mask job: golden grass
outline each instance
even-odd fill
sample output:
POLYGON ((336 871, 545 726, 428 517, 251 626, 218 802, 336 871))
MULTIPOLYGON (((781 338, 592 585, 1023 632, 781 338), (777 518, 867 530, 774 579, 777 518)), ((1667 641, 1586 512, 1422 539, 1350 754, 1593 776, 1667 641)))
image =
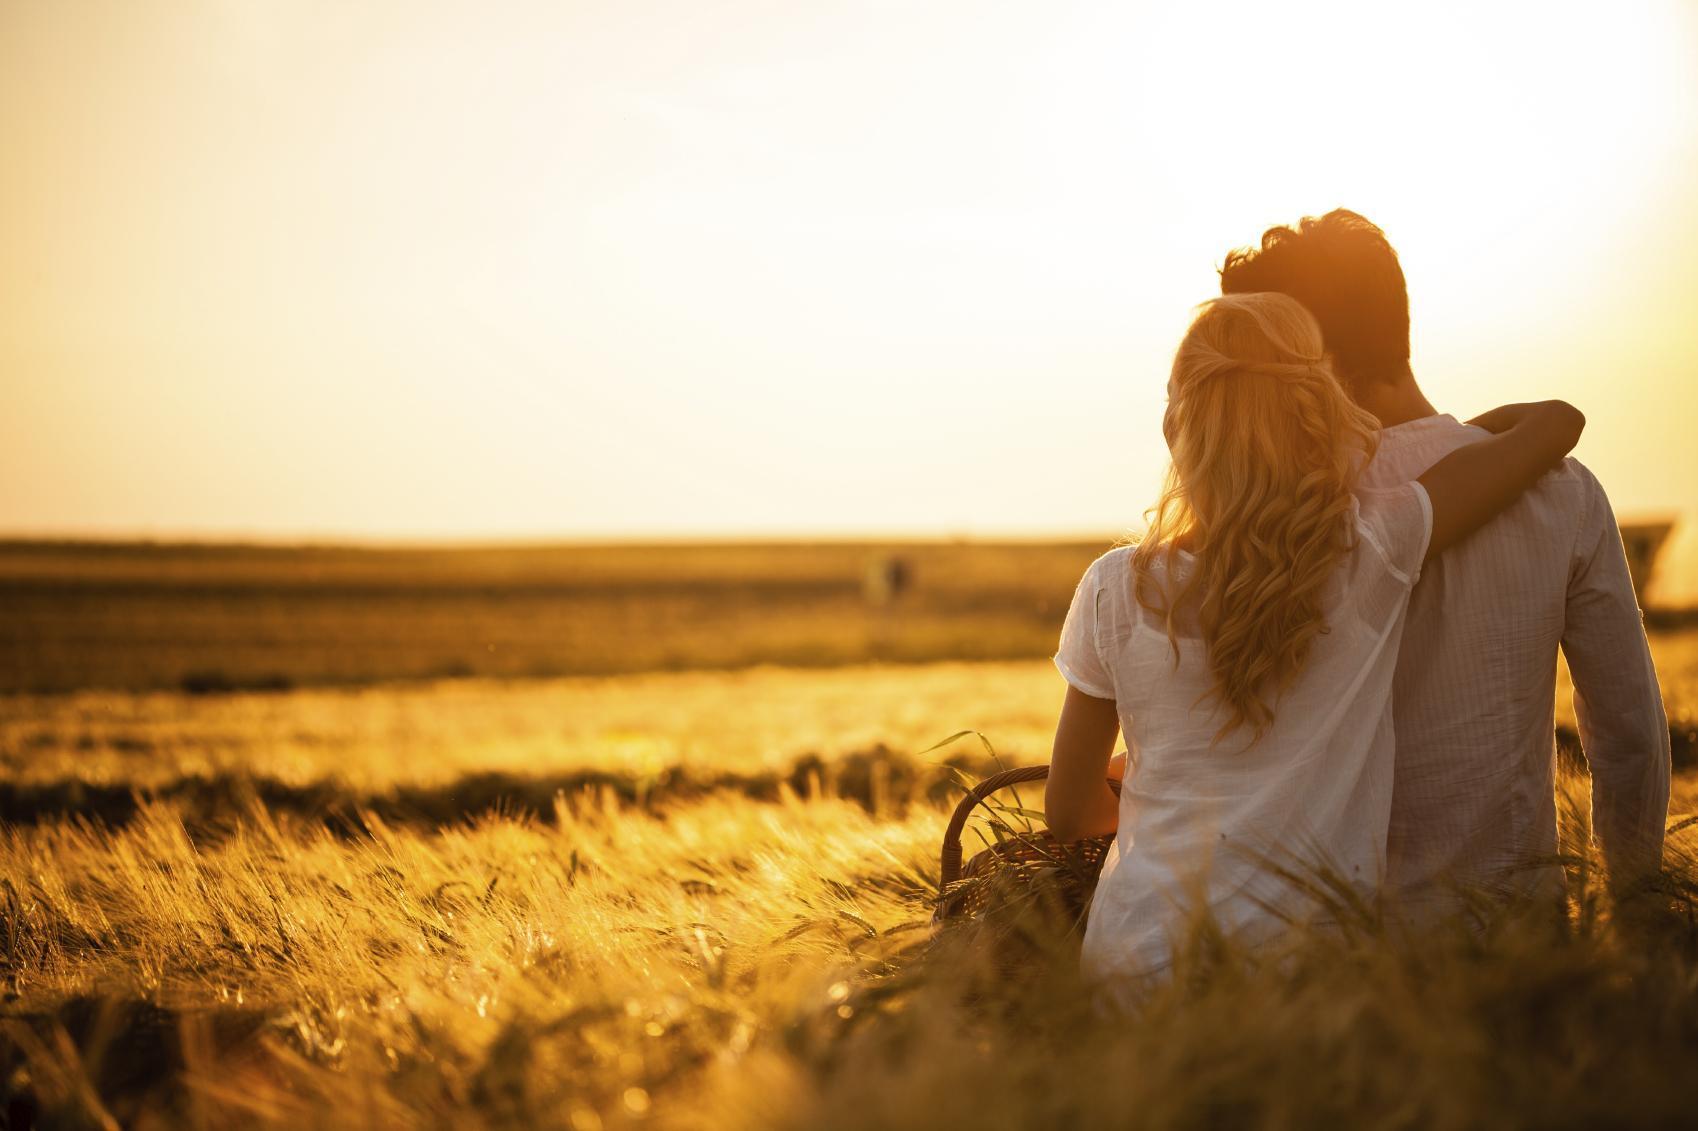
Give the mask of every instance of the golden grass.
POLYGON ((823 800, 763 805, 727 796, 660 817, 607 810, 557 811, 554 825, 494 818, 435 834, 393 830, 375 822, 355 841, 336 840, 323 830, 280 827, 256 811, 225 841, 196 847, 171 812, 155 807, 115 834, 67 824, 9 832, 0 853, 12 937, 4 965, 18 1011, 62 1009, 65 998, 94 994, 147 1001, 183 1017, 229 1008, 261 1011, 264 1020, 242 1040, 236 1065, 189 1067, 218 1094, 206 1103, 289 1119, 306 1103, 315 1123, 346 1111, 457 1121, 503 1105, 553 1110, 564 1127, 582 1110, 616 1117, 636 1090, 688 1107, 688 1079, 817 1011, 837 986, 865 971, 868 946, 882 948, 923 914, 924 867, 937 832, 935 813, 879 822, 854 805, 823 800))
MULTIPOLYGON (((944 771, 911 753, 962 726, 986 731, 1012 762, 1043 761, 1063 687, 1042 661, 798 672, 775 669, 511 683, 490 680, 210 697, 165 693, 0 697, 0 783, 8 789, 157 790, 110 827, 45 810, 0 826, 0 1113, 49 1126, 593 1128, 1470 1127, 1666 1126, 1690 1121, 1685 1073, 1698 1061, 1698 824, 1698 777, 1677 778, 1662 891, 1619 915, 1597 883, 1586 847, 1586 781, 1565 771, 1561 805, 1573 904, 1562 928, 1505 910, 1408 936, 1359 914, 1344 935, 1297 934, 1285 956, 1249 955, 1200 933, 1179 979, 1122 1019, 1096 1015, 1073 970, 1071 938, 1052 923, 1010 920, 935 936, 927 920, 945 811, 929 787, 944 771), (169 786, 216 776, 310 786, 314 805, 266 807, 253 791, 212 792, 199 807, 169 786), (379 818, 375 799, 404 790, 431 790, 474 819, 379 818), (516 787, 578 772, 607 774, 607 784, 583 786, 515 815, 516 787), (1013 939, 1042 959, 1009 976, 995 965, 1013 939), (345 819, 323 822, 315 805, 338 797, 345 819), (908 783, 880 791, 877 765, 908 783), (658 787, 700 773, 695 791, 658 787)), ((1657 644, 1673 717, 1692 717, 1684 655, 1657 644)))
MULTIPOLYGON (((1662 1126, 1690 1110, 1683 1071, 1698 1054, 1698 953, 1691 918, 1698 879, 1693 828, 1674 834, 1664 891, 1631 922, 1613 917, 1581 851, 1569 859, 1575 901, 1563 928, 1504 912, 1476 932, 1451 925, 1405 937, 1365 916, 1342 934, 1296 936, 1286 955, 1254 957, 1200 935, 1178 979, 1125 1017, 1097 1016, 1072 970, 1070 938, 1041 923, 1026 937, 1042 960, 1012 977, 993 968, 993 937, 973 929, 934 937, 926 919, 942 810, 880 818, 844 801, 715 797, 657 814, 561 805, 544 823, 494 816, 433 832, 376 823, 349 839, 250 809, 223 838, 196 842, 168 807, 152 806, 119 831, 66 822, 6 830, 0 845, 0 946, 7 1002, 0 1056, 6 1102, 31 1106, 48 1125, 698 1128, 1363 1126, 1662 1126)), ((1584 839, 1585 782, 1564 777, 1565 836, 1576 849, 1584 839)), ((1698 784, 1683 779, 1674 809, 1691 812, 1698 784)))

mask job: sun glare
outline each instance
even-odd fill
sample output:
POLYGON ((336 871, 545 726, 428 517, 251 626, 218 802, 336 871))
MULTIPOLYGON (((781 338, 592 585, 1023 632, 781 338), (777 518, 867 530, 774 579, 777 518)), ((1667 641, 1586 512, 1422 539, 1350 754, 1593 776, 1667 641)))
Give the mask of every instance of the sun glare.
POLYGON ((1226 228, 1245 235, 1263 223, 1343 203, 1370 216, 1393 234, 1405 258, 1425 284, 1423 300, 1460 304, 1489 295, 1501 313, 1503 301, 1535 301, 1538 288, 1517 287, 1507 296, 1500 280, 1480 277, 1480 262, 1515 262, 1534 280, 1545 266, 1580 274, 1590 253, 1644 217, 1677 154, 1669 140, 1693 134, 1691 13, 1672 5, 1382 5, 1311 3, 1167 6, 1160 17, 1130 23, 1114 41, 1140 45, 1125 66, 1136 153, 1150 157, 1140 168, 1161 184, 1161 215, 1202 241, 1219 245, 1226 228))
POLYGON ((714 14, 677 0, 619 9, 515 1, 495 11, 342 9, 320 20, 281 6, 197 14, 178 5, 8 9, 0 42, 0 138, 20 176, 0 185, 0 368, 15 374, 16 443, 0 444, 0 480, 29 485, 0 499, 0 524, 13 531, 462 537, 681 534, 1100 532, 1135 523, 1161 473, 1160 388, 1189 307, 1214 292, 1220 257, 1273 224, 1346 205, 1386 228, 1410 277, 1417 373, 1436 404, 1466 414, 1502 399, 1565 395, 1593 412, 1582 450, 1626 511, 1698 511, 1698 459, 1679 422, 1698 418, 1694 269, 1666 249, 1698 241, 1698 9, 1670 0, 1624 5, 1268 3, 883 7, 736 3, 714 14))

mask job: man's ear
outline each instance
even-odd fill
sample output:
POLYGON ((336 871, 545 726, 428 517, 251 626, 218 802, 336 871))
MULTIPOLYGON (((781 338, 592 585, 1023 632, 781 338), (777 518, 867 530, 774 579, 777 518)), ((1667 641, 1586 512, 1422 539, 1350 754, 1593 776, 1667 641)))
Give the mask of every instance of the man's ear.
POLYGON ((1377 375, 1367 375, 1352 373, 1340 373, 1340 382, 1347 395, 1355 405, 1376 418, 1383 428, 1388 413, 1396 414, 1395 398, 1396 382, 1377 375))
POLYGON ((1357 395, 1357 382, 1354 376, 1340 366, 1333 351, 1328 350, 1323 353, 1325 361, 1341 385, 1354 400, 1357 395))
POLYGON ((1382 403, 1383 395, 1389 388, 1389 383, 1381 381, 1372 376, 1339 369, 1330 352, 1326 355, 1333 364, 1333 370, 1346 394, 1359 407, 1378 416, 1375 406, 1382 403))

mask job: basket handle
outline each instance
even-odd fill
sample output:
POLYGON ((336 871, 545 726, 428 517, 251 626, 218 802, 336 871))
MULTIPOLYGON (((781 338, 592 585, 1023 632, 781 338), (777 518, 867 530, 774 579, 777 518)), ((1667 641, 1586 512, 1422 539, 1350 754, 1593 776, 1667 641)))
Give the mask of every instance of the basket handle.
MULTIPOLYGON (((963 861, 963 853, 960 838, 973 809, 992 794, 1010 786, 1046 779, 1051 767, 1045 764, 1015 768, 1000 772, 984 779, 971 789, 958 805, 946 829, 940 858, 940 888, 959 879, 963 861)), ((1106 780, 1117 797, 1121 790, 1121 780, 1110 777, 1106 780)))

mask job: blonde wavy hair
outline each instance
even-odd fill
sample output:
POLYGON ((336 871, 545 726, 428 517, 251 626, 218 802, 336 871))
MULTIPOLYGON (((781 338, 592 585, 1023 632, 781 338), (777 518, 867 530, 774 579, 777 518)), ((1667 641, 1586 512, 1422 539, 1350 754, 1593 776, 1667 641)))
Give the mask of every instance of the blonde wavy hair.
POLYGON ((1334 568, 1354 544, 1351 497, 1362 467, 1376 449, 1378 422, 1349 399, 1325 355, 1321 329, 1298 301, 1280 293, 1248 293, 1218 297, 1203 304, 1174 356, 1165 424, 1172 460, 1163 491, 1131 556, 1138 602, 1162 618, 1178 662, 1178 617, 1195 615, 1215 681, 1210 692, 1228 715, 1215 740, 1246 726, 1260 739, 1273 721, 1273 704, 1303 669, 1317 635, 1327 630, 1319 596, 1334 568), (1182 548, 1193 556, 1194 568, 1185 573, 1173 567, 1182 548))

